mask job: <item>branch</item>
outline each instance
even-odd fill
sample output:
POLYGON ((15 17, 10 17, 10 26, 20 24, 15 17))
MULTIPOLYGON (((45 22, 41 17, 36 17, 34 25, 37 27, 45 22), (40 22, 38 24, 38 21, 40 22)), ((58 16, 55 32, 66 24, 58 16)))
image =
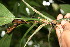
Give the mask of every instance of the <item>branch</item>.
POLYGON ((40 15, 44 18, 47 19, 48 23, 50 21, 52 21, 52 19, 46 16, 38 11, 32 7, 26 2, 23 0, 22 0, 25 4, 35 12, 40 15))
POLYGON ((30 40, 41 28, 47 24, 43 24, 39 26, 35 31, 28 39, 24 46, 25 47, 26 47, 27 44, 30 40))
POLYGON ((70 18, 62 18, 62 19, 55 21, 58 23, 59 23, 63 20, 70 21, 70 18))

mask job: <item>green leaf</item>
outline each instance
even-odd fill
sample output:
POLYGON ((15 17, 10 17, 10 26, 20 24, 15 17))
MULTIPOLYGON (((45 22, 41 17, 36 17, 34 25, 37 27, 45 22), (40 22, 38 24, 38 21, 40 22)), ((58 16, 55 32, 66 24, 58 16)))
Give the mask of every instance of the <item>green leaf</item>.
POLYGON ((2 4, 0 2, 0 26, 7 24, 13 21, 11 20, 14 20, 15 16, 2 4))
POLYGON ((12 34, 8 35, 7 33, 0 41, 0 47, 10 47, 10 45, 12 34))
POLYGON ((70 13, 70 5, 68 4, 61 4, 60 6, 62 10, 63 10, 65 14, 68 13, 70 13))

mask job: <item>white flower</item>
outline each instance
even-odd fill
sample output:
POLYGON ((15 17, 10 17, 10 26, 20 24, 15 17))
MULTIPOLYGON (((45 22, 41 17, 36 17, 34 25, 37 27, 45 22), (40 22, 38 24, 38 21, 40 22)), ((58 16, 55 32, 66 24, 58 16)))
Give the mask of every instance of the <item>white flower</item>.
POLYGON ((32 45, 33 43, 33 41, 29 41, 28 44, 28 45, 32 45))
POLYGON ((26 8, 26 12, 27 12, 29 16, 30 14, 29 8, 26 8))
POLYGON ((49 6, 50 4, 50 2, 43 1, 43 5, 45 6, 49 6))
POLYGON ((2 31, 1 36, 2 37, 6 34, 5 31, 2 31))
POLYGON ((54 1, 53 0, 49 0, 50 3, 54 3, 54 1))
POLYGON ((60 10, 63 15, 64 13, 64 12, 61 8, 60 10))

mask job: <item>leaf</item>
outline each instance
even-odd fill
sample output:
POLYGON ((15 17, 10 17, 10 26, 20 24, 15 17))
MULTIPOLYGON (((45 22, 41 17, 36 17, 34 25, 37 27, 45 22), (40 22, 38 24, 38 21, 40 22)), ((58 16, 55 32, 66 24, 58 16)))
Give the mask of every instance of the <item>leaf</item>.
POLYGON ((15 16, 2 4, 0 2, 0 26, 7 24, 13 21, 11 20, 14 20, 15 16))
POLYGON ((10 47, 10 45, 12 34, 8 35, 7 33, 0 41, 0 47, 10 47))
POLYGON ((65 14, 68 13, 70 13, 70 5, 68 4, 61 4, 60 6, 62 10, 63 10, 65 14))

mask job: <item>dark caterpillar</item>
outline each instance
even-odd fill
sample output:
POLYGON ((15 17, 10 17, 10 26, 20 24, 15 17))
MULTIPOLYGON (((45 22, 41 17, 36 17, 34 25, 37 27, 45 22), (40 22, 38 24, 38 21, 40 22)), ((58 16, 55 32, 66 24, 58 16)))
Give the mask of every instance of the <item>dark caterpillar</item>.
POLYGON ((11 22, 14 23, 14 25, 8 28, 7 27, 7 32, 5 33, 11 33, 13 29, 17 27, 19 25, 23 23, 27 23, 28 22, 18 19, 16 19, 11 22))

